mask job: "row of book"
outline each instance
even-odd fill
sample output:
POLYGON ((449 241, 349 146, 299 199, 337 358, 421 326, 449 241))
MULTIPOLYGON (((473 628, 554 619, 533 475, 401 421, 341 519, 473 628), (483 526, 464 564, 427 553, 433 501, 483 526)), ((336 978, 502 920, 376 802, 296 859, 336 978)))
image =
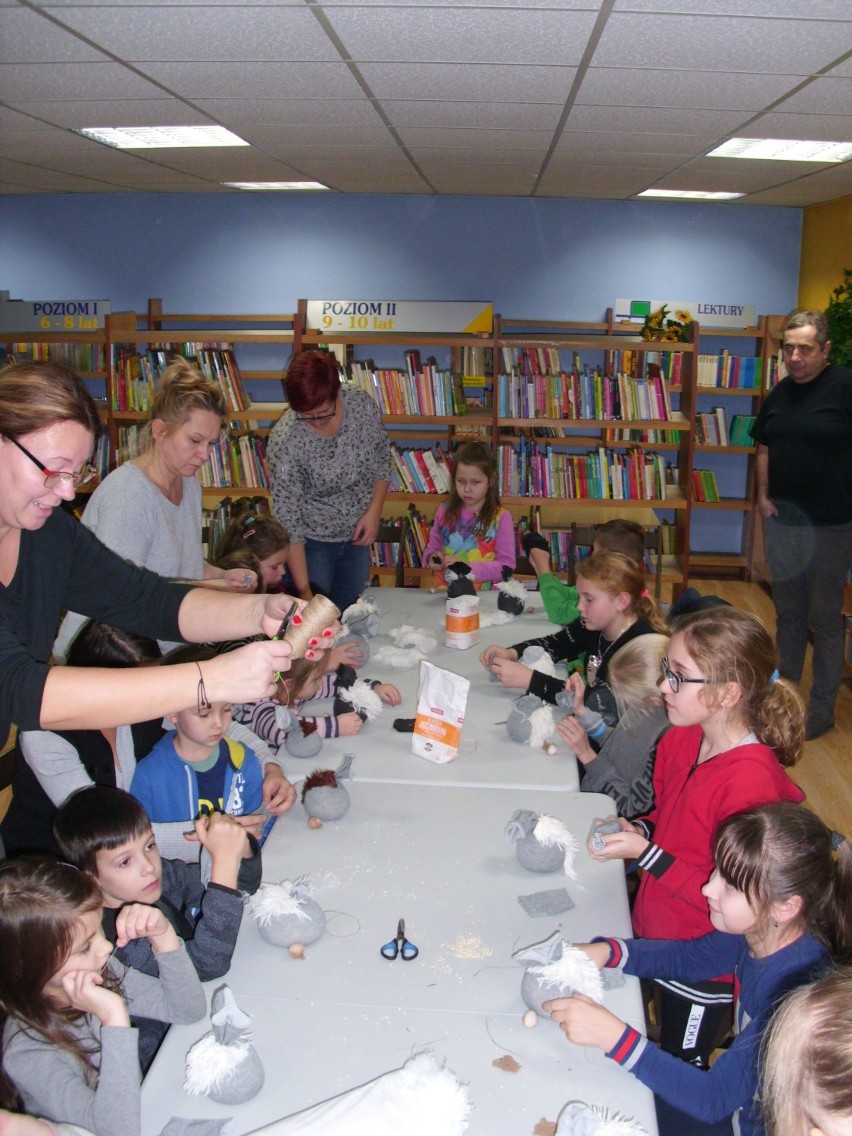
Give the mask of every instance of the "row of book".
POLYGON ((427 362, 417 371, 404 371, 396 369, 376 369, 371 360, 363 363, 354 360, 347 368, 347 379, 350 384, 368 392, 375 400, 382 414, 437 417, 462 416, 469 412, 461 376, 450 371, 440 370, 434 362, 427 362))
POLYGON ((716 354, 698 354, 696 377, 698 387, 709 387, 735 389, 748 389, 759 390, 762 371, 762 359, 758 357, 735 356, 726 350, 716 354))
MULTIPOLYGON (((269 479, 264 439, 252 433, 223 435, 213 446, 209 459, 197 473, 202 487, 215 488, 269 488, 269 479)), ((122 464, 138 456, 140 448, 140 439, 143 427, 138 424, 119 428, 116 462, 122 464)))
POLYGON ((534 497, 570 499, 629 500, 664 500, 673 477, 662 456, 652 451, 635 449, 612 451, 602 446, 582 454, 574 454, 535 443, 527 445, 523 439, 518 447, 499 445, 497 457, 499 494, 505 497, 534 497))
POLYGON ((78 372, 106 372, 106 352, 105 345, 101 343, 50 343, 25 342, 11 344, 11 355, 7 362, 46 361, 66 366, 78 372))
POLYGON ((390 491, 398 492, 446 494, 450 492, 453 477, 451 461, 448 454, 438 445, 434 449, 400 447, 393 443, 390 448, 391 452, 392 470, 390 484, 390 491))
POLYGON ((751 447, 754 443, 750 432, 756 418, 750 415, 735 415, 732 419, 729 431, 724 408, 716 407, 709 411, 696 414, 695 423, 695 441, 699 444, 721 446, 751 447))
POLYGON ((655 350, 651 351, 626 349, 619 349, 607 352, 607 370, 613 373, 620 373, 638 377, 650 375, 659 375, 670 385, 678 386, 682 384, 684 366, 686 357, 684 352, 664 351, 655 350))
POLYGON ((715 473, 709 470, 693 469, 692 476, 694 499, 699 502, 708 503, 720 503, 720 498, 715 473))
POLYGON ((237 362, 232 350, 223 344, 193 343, 168 345, 143 352, 119 347, 114 354, 111 388, 111 403, 113 411, 150 411, 153 401, 155 383, 166 366, 177 356, 182 356, 193 362, 202 373, 222 390, 228 411, 238 412, 248 408, 250 400, 246 394, 237 362))
POLYGON ((548 376, 501 375, 498 379, 498 407, 500 416, 506 418, 543 418, 573 420, 666 420, 672 418, 668 387, 664 379, 657 375, 640 380, 624 374, 607 376, 598 371, 585 368, 581 371, 563 372, 548 376))

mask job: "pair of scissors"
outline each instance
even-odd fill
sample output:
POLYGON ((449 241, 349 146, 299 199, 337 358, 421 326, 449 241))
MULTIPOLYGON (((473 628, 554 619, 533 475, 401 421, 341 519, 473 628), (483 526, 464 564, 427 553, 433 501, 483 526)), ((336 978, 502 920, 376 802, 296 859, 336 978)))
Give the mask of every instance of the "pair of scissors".
POLYGON ((405 921, 401 918, 398 923, 396 936, 380 948, 380 952, 383 958, 391 961, 401 956, 404 961, 411 961, 419 955, 419 949, 405 937, 405 921))
MULTIPOLYGON (((281 626, 275 636, 273 636, 274 640, 279 640, 283 639, 292 621, 298 610, 298 603, 294 601, 282 620, 281 626)), ((275 677, 276 682, 280 682, 282 678, 282 672, 276 672, 275 677)))

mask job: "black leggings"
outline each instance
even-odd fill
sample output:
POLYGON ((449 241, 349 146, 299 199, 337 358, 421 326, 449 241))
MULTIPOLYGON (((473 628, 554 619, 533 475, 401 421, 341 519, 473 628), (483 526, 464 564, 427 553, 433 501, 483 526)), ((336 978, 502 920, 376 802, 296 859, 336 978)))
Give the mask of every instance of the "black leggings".
POLYGON ((731 1019, 731 1000, 732 988, 730 983, 713 981, 693 984, 698 995, 692 998, 688 992, 678 993, 658 984, 654 987, 660 1014, 660 1046, 662 1050, 704 1069, 709 1068, 709 1057, 722 1039, 731 1019), (728 1000, 704 1002, 700 994, 715 998, 728 994, 728 1000))

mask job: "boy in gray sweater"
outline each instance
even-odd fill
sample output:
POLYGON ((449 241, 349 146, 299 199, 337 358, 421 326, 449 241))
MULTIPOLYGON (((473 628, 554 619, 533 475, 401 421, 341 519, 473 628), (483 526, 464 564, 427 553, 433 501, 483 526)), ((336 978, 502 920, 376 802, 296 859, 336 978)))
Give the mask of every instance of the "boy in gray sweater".
MULTIPOLYGON (((107 940, 116 943, 116 918, 122 906, 135 902, 159 907, 187 947, 187 951, 202 982, 228 973, 247 895, 256 892, 261 880, 260 848, 237 819, 217 812, 193 822, 202 850, 201 865, 160 858, 148 813, 134 797, 122 790, 104 786, 89 786, 71 795, 57 812, 54 827, 56 841, 68 862, 96 878, 104 897, 103 928, 107 940)), ((133 969, 156 976, 159 967, 148 939, 134 939, 115 951, 118 959, 133 969)), ((147 1070, 168 1027, 158 1021, 139 1019, 139 1057, 143 1072, 147 1070)))

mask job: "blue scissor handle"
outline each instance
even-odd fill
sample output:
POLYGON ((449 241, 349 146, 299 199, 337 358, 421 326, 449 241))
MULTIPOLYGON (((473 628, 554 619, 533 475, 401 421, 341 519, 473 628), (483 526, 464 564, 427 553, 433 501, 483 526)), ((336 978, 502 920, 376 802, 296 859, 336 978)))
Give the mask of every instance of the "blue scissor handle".
POLYGON ((380 948, 381 956, 387 960, 391 961, 401 956, 404 961, 411 961, 419 955, 419 949, 405 937, 405 928, 404 919, 399 919, 397 933, 395 937, 380 948))

